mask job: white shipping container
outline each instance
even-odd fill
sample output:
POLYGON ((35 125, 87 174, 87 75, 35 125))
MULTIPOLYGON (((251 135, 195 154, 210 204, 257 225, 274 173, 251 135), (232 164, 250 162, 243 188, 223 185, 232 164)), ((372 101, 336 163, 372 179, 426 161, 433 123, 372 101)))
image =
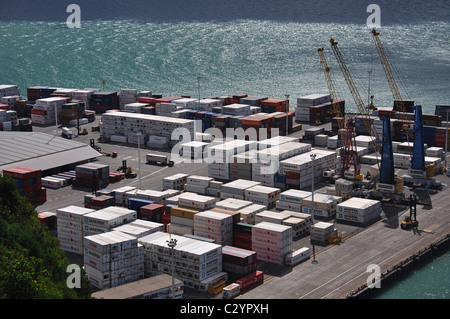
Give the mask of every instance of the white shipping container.
POLYGON ((181 206, 187 207, 204 210, 214 207, 215 203, 215 197, 206 196, 200 195, 191 195, 181 194, 178 198, 180 207, 181 206))
POLYGON ((57 209, 56 213, 58 219, 67 219, 72 221, 81 222, 82 222, 83 218, 83 215, 96 211, 93 209, 87 208, 71 205, 69 206, 57 209))
POLYGON ((285 259, 286 264, 291 265, 295 265, 301 262, 310 258, 310 248, 306 247, 304 247, 286 255, 286 261, 285 259))

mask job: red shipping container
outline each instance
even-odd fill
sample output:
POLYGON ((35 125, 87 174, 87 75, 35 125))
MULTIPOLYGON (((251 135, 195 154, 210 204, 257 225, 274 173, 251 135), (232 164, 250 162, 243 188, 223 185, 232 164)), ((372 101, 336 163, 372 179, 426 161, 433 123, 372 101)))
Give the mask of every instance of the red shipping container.
POLYGON ((140 215, 142 215, 154 217, 158 215, 162 215, 163 214, 165 210, 165 206, 164 205, 156 204, 147 204, 149 205, 142 206, 140 209, 140 215))
POLYGON ((262 271, 255 271, 255 272, 242 278, 237 280, 236 283, 240 284, 241 291, 243 291, 263 282, 264 278, 264 275, 262 271))
POLYGON ((4 176, 8 176, 16 179, 20 179, 22 180, 34 178, 40 178, 41 176, 41 170, 27 167, 16 167, 12 168, 3 170, 3 174, 4 176))
POLYGON ((287 173, 286 171, 286 179, 294 179, 298 180, 300 177, 300 173, 298 172, 292 172, 288 171, 287 173))

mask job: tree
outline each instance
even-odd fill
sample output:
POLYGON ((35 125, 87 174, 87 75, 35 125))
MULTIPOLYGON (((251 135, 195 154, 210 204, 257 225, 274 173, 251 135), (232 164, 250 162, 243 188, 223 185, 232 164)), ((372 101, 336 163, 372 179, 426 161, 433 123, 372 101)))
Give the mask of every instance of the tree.
POLYGON ((69 275, 66 271, 69 262, 64 251, 60 249, 59 242, 37 218, 38 213, 25 197, 20 196, 14 180, 8 177, 0 177, 0 298, 29 299, 62 299, 90 298, 90 284, 84 275, 81 279, 81 289, 71 289, 67 287, 66 280, 69 275))

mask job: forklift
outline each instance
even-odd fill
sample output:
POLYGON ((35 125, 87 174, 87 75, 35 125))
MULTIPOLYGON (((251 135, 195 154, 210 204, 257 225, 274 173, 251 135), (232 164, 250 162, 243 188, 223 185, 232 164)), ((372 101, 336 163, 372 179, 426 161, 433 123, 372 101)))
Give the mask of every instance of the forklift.
POLYGON ((406 230, 411 230, 409 229, 417 228, 419 223, 416 218, 416 215, 417 195, 415 194, 411 195, 410 196, 410 212, 409 216, 405 216, 405 218, 401 223, 401 229, 406 230))
POLYGON ((133 171, 133 169, 132 168, 127 166, 127 164, 126 160, 123 160, 122 162, 122 166, 117 169, 117 171, 122 171, 126 178, 135 178, 137 175, 137 173, 133 171))

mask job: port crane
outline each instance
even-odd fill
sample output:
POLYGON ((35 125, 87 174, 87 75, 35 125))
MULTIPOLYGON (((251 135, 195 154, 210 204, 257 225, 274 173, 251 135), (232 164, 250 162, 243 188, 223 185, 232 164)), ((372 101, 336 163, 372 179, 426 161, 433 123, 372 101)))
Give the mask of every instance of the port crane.
MULTIPOLYGON (((391 67, 386 55, 382 44, 379 38, 380 33, 373 29, 372 30, 372 37, 374 42, 382 65, 389 85, 391 91, 395 102, 399 111, 401 112, 401 116, 402 120, 407 121, 406 113, 407 111, 394 77, 391 67)), ((403 129, 406 133, 409 140, 412 141, 414 137, 411 130, 409 130, 406 124, 403 129)), ((410 154, 411 157, 411 151, 410 154)))
MULTIPOLYGON (((380 147, 376 140, 381 140, 381 138, 378 138, 378 134, 374 128, 373 123, 370 122, 369 106, 365 106, 365 105, 354 82, 350 72, 347 66, 340 50, 338 47, 338 43, 332 37, 330 40, 331 47, 334 54, 341 70, 344 76, 345 80, 352 95, 361 117, 369 135, 374 139, 375 137, 374 145, 377 152, 380 152, 380 147)), ((377 163, 379 167, 379 162, 377 158, 377 163)))
POLYGON ((349 119, 345 123, 345 115, 342 111, 337 102, 337 98, 336 94, 330 73, 330 68, 327 63, 324 53, 324 48, 319 48, 318 53, 330 95, 334 112, 336 115, 340 133, 342 142, 341 156, 342 160, 342 167, 339 172, 339 177, 350 177, 356 180, 362 180, 363 176, 360 172, 361 165, 360 165, 357 153, 354 129, 353 119, 349 119), (349 172, 352 165, 354 169, 353 173, 349 172))

